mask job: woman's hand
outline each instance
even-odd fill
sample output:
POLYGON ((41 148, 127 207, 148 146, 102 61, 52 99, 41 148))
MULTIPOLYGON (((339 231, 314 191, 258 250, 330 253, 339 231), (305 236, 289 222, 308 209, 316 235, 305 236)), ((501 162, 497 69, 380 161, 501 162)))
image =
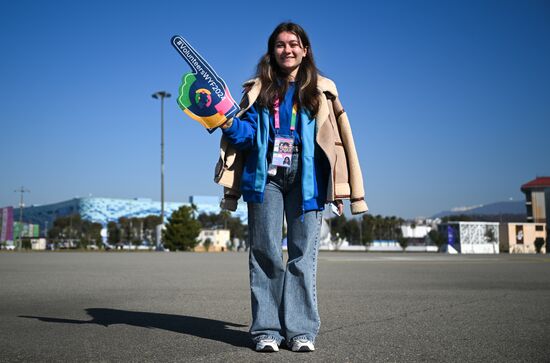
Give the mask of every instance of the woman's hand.
POLYGON ((231 126, 233 122, 233 118, 228 119, 225 123, 220 126, 222 129, 226 129, 230 127, 231 127, 231 126))
POLYGON ((339 215, 341 216, 343 214, 344 208, 343 201, 341 200, 336 200, 332 203, 338 208, 339 215))

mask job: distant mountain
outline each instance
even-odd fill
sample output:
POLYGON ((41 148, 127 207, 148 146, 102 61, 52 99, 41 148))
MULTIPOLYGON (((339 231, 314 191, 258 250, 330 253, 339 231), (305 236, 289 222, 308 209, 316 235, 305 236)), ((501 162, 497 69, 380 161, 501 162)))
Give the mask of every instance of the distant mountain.
POLYGON ((525 216, 526 212, 525 201, 505 201, 503 202, 499 202, 483 205, 478 205, 470 207, 464 207, 454 208, 448 211, 443 211, 436 214, 431 218, 441 218, 447 216, 463 215, 474 216, 486 216, 509 215, 525 216))

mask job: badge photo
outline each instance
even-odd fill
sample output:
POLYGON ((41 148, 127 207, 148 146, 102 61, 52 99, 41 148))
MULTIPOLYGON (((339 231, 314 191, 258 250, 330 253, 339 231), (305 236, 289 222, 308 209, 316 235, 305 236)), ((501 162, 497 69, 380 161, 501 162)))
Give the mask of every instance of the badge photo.
POLYGON ((277 166, 289 168, 291 166, 294 138, 286 136, 281 136, 277 135, 275 138, 273 151, 272 164, 277 166))

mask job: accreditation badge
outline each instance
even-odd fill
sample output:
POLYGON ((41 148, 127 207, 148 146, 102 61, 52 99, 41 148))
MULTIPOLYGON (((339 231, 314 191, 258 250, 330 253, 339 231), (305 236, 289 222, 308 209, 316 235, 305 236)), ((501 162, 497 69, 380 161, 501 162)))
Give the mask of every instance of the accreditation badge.
POLYGON ((274 142, 274 145, 272 159, 272 165, 280 167, 290 168, 292 160, 294 138, 287 136, 276 135, 274 142))

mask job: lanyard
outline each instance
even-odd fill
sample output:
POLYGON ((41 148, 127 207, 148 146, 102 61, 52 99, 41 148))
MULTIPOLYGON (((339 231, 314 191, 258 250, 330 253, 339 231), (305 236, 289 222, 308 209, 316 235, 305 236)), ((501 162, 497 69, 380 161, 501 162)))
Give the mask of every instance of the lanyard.
MULTIPOLYGON (((280 102, 278 98, 274 101, 274 116, 275 128, 278 130, 280 127, 280 123, 279 108, 280 102)), ((298 104, 294 103, 292 109, 292 114, 291 118, 290 129, 291 131, 295 130, 296 121, 297 109, 297 105, 298 104)))

